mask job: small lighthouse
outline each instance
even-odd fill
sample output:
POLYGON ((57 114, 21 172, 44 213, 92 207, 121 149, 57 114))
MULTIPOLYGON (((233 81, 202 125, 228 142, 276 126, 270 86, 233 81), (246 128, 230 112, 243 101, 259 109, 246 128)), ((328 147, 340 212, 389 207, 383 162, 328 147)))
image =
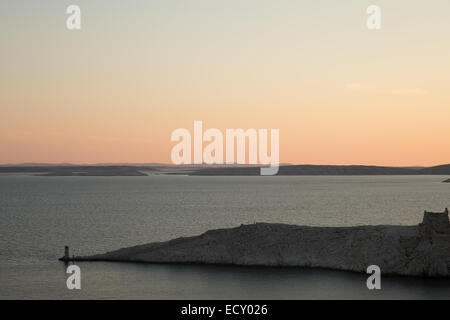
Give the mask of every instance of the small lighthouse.
POLYGON ((69 258, 69 246, 66 245, 64 248, 64 256, 63 258, 68 260, 69 258))
POLYGON ((67 262, 70 261, 69 250, 69 246, 65 245, 64 248, 64 256, 58 259, 61 261, 67 262))

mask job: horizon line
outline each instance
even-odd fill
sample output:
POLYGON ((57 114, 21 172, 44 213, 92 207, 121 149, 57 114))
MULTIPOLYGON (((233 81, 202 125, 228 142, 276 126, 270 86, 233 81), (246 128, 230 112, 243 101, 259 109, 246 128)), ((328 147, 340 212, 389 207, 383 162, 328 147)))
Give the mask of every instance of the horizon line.
MULTIPOLYGON (((222 164, 208 164, 204 163, 198 164, 180 164, 180 165, 164 162, 109 162, 87 163, 58 162, 57 162, 24 162, 20 163, 0 163, 0 167, 29 166, 171 166, 175 167, 198 166, 248 166, 262 166, 262 164, 239 164, 235 163, 229 164, 224 163, 222 164)), ((369 164, 322 164, 300 163, 279 163, 279 166, 368 166, 383 167, 406 168, 426 168, 446 165, 450 165, 450 163, 444 163, 433 165, 391 165, 369 164)))

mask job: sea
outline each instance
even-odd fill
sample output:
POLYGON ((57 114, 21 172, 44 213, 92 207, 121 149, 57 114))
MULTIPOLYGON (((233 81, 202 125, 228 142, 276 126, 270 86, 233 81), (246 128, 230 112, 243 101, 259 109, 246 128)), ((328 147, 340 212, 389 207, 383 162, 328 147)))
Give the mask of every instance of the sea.
POLYGON ((340 271, 318 269, 149 264, 108 262, 77 262, 81 272, 81 289, 70 290, 67 286, 67 264, 59 261, 66 245, 70 247, 70 255, 85 255, 104 252, 130 246, 200 234, 210 229, 235 227, 256 222, 268 222, 315 226, 402 225, 416 225, 421 222, 424 210, 441 211, 450 205, 450 184, 441 183, 449 176, 276 176, 272 177, 250 176, 224 176, 220 177, 152 174, 136 177, 48 177, 35 174, 2 173, 0 177, 0 299, 450 299, 450 279, 429 279, 409 277, 382 276, 380 290, 368 290, 366 282, 369 275, 340 271))

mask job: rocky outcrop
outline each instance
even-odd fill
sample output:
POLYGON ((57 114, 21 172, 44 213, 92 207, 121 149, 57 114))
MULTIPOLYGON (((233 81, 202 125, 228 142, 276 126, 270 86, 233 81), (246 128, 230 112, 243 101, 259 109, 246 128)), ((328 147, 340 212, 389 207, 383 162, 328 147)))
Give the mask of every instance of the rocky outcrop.
POLYGON ((442 213, 425 212, 423 222, 417 226, 369 226, 347 227, 313 227, 279 224, 259 223, 251 225, 242 225, 238 228, 211 230, 199 236, 177 239, 165 242, 147 244, 91 256, 69 258, 75 261, 127 261, 132 262, 222 264, 249 266, 272 266, 326 268, 362 272, 366 272, 368 265, 379 265, 383 274, 436 277, 450 277, 450 224, 448 210, 442 213))

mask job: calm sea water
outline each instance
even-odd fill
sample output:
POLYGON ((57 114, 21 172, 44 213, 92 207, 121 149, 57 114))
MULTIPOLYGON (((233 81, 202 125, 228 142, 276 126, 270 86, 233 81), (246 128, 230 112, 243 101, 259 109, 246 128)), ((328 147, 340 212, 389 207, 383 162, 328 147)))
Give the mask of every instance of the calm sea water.
POLYGON ((364 275, 324 270, 177 265, 155 265, 123 263, 78 263, 82 273, 82 290, 70 290, 66 288, 65 264, 56 260, 63 254, 64 245, 70 245, 72 255, 97 253, 147 242, 168 240, 180 236, 196 235, 213 228, 233 227, 254 222, 277 222, 303 225, 326 226, 343 226, 389 224, 414 225, 421 221, 424 210, 440 210, 450 206, 450 185, 440 182, 449 177, 439 176, 290 177, 198 177, 153 175, 146 177, 42 177, 19 174, 0 174, 0 299, 76 299, 85 298, 108 299, 112 298, 141 299, 289 299, 365 298, 370 299, 450 299, 450 281, 441 279, 423 279, 396 277, 382 278, 382 290, 374 292, 366 288, 364 275))

